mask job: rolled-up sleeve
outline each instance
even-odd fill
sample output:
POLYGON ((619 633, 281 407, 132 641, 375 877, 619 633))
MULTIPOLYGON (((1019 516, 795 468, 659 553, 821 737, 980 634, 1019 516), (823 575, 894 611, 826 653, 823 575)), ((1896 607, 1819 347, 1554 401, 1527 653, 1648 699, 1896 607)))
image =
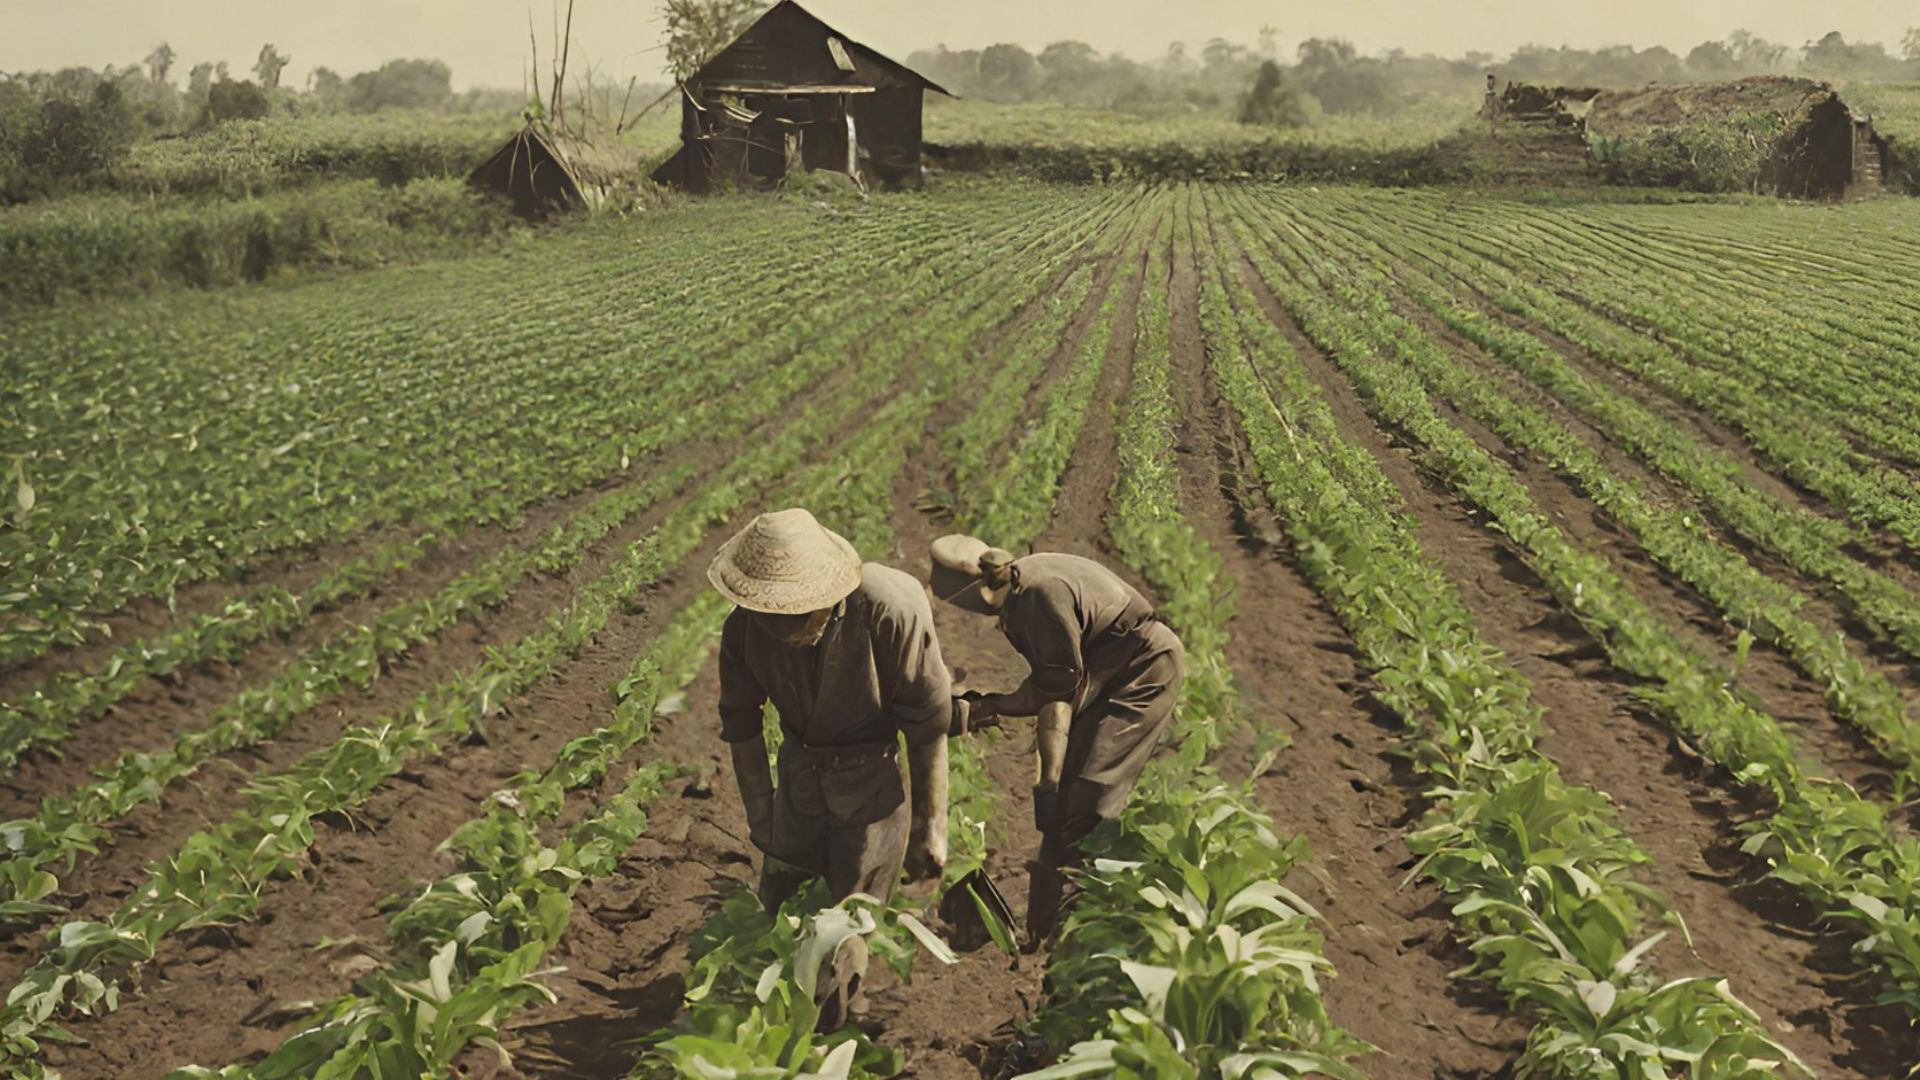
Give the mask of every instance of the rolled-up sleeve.
POLYGON ((1059 583, 1048 582, 1022 591, 1018 604, 1008 612, 1010 627, 1016 632, 1008 636, 1028 662, 1031 671, 1029 682, 1041 704, 1074 700, 1082 684, 1085 669, 1081 645, 1082 629, 1071 590, 1059 583))
POLYGON ((724 625, 719 657, 721 734, 723 741, 730 743, 741 742, 763 735, 763 709, 768 696, 763 686, 746 662, 746 621, 737 611, 724 625))
POLYGON ((906 591, 876 613, 873 640, 876 660, 896 674, 886 707, 911 746, 925 745, 948 731, 952 708, 951 677, 941 653, 930 605, 923 590, 906 591))

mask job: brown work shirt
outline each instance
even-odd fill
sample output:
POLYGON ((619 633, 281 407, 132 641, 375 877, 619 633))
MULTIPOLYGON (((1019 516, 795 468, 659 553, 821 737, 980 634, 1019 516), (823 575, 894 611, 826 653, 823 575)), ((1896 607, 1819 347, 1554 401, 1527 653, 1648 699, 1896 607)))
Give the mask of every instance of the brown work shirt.
POLYGON ((777 709, 785 736, 811 748, 893 746, 896 732, 904 732, 910 745, 921 745, 947 733, 951 710, 951 677, 941 655, 929 602, 922 586, 913 576, 870 562, 864 566, 861 585, 835 608, 821 639, 812 647, 792 647, 767 634, 750 612, 737 608, 724 623, 720 654, 722 738, 734 743, 762 734, 762 707, 769 699, 777 709))
POLYGON ((1092 782, 1102 788, 1095 808, 1102 817, 1116 816, 1170 721, 1184 674, 1184 649, 1172 630, 1159 621, 1150 603, 1128 584, 1097 562, 1070 555, 1043 552, 1013 562, 1013 583, 1001 612, 1001 630, 1030 666, 1029 684, 1040 703, 1070 702, 1073 712, 1062 778, 1092 782))
POLYGON ((1085 710, 1138 647, 1132 633, 1155 618, 1153 607, 1139 592, 1099 563, 1073 555, 1041 552, 1013 562, 1013 584, 1001 612, 1001 628, 1012 645, 1030 664, 1030 681, 1042 703, 1070 701, 1076 714, 1085 710))

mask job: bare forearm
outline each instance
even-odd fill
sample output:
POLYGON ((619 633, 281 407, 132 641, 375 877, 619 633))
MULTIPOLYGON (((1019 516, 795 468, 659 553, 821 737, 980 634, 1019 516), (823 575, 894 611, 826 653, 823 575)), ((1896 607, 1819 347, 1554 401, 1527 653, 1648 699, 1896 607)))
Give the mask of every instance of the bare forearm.
POLYGON ((930 821, 936 816, 945 820, 947 804, 948 739, 943 735, 921 746, 909 748, 908 754, 912 804, 911 813, 915 821, 930 821))
POLYGON ((947 860, 948 802, 949 788, 947 738, 943 735, 922 745, 909 747, 908 760, 911 791, 911 820, 909 840, 910 872, 916 877, 937 875, 947 860))
POLYGON ((1052 702, 1039 707, 1036 723, 1036 748, 1039 759, 1039 786, 1047 788, 1057 788, 1061 782, 1072 715, 1070 703, 1052 702))

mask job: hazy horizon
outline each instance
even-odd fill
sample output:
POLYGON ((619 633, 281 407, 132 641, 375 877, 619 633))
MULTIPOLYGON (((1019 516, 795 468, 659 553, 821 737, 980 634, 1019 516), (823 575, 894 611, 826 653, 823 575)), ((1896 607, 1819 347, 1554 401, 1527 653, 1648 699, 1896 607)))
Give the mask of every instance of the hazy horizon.
MULTIPOLYGON (((1795 48, 1834 29, 1857 41, 1878 41, 1897 51, 1907 27, 1920 23, 1920 9, 1883 0, 1837 0, 1816 6, 1800 0, 1701 0, 1683 5, 1655 0, 1625 0, 1607 5, 1484 0, 1442 5, 1401 0, 1356 0, 1335 10, 1297 11, 1250 0, 1191 0, 1172 15, 1160 0, 1057 0, 1044 6, 1007 0, 976 0, 963 6, 922 0, 803 0, 809 8, 854 38, 897 57, 941 45, 963 50, 1010 40, 1034 50, 1059 39, 1083 40, 1100 50, 1150 60, 1176 39, 1197 46, 1217 36, 1250 45, 1264 25, 1275 26, 1286 49, 1309 37, 1345 36, 1367 54, 1393 49, 1456 56, 1475 50, 1504 55, 1524 44, 1579 47, 1663 45, 1679 53, 1740 27, 1795 48)), ((529 58, 527 18, 531 10, 545 68, 555 12, 554 0, 414 0, 335 0, 327 5, 249 0, 71 0, 63 4, 15 2, 0 49, 0 72, 135 63, 163 40, 176 50, 175 82, 200 60, 227 61, 237 77, 249 70, 264 42, 293 57, 282 83, 300 87, 316 65, 350 74, 398 57, 440 58, 452 66, 455 86, 519 87, 529 58)), ((572 74, 593 66, 608 80, 661 80, 658 4, 575 0, 572 74)))

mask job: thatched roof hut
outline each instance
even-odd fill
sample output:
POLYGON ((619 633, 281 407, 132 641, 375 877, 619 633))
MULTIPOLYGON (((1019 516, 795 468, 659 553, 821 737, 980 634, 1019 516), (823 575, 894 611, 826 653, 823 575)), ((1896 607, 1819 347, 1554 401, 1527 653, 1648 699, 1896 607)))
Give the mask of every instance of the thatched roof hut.
POLYGON ((1716 132, 1745 142, 1751 149, 1751 189, 1806 198, 1837 198, 1866 193, 1879 188, 1886 142, 1875 133, 1869 116, 1850 107, 1830 84, 1786 76, 1756 76, 1728 82, 1654 85, 1626 90, 1509 85, 1501 99, 1501 115, 1532 126, 1569 129, 1587 144, 1630 144, 1690 130, 1716 132))
POLYGON ((469 185, 510 199, 516 214, 528 218, 599 207, 616 191, 632 186, 643 173, 639 155, 617 139, 605 144, 593 143, 538 120, 530 120, 469 175, 469 185))

